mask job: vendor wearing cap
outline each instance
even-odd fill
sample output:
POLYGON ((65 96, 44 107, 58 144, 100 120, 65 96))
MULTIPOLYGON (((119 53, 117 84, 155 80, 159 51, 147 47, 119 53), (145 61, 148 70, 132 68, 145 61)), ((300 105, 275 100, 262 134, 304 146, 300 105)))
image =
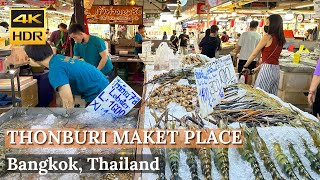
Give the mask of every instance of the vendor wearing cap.
POLYGON ((107 86, 110 82, 105 77, 103 73, 93 66, 81 60, 75 59, 58 54, 54 54, 51 47, 48 43, 45 45, 26 45, 25 50, 28 56, 32 59, 45 67, 49 68, 49 79, 50 83, 54 89, 58 91, 61 98, 62 102, 64 108, 74 108, 74 102, 73 95, 80 95, 82 99, 86 100, 87 105, 95 99, 107 86))
POLYGON ((74 58, 77 59, 82 58, 88 63, 94 66, 107 76, 110 81, 113 77, 113 66, 110 58, 108 54, 105 42, 101 38, 91 35, 86 34, 82 25, 78 24, 72 24, 69 29, 69 36, 74 39, 75 43, 74 48, 74 58))

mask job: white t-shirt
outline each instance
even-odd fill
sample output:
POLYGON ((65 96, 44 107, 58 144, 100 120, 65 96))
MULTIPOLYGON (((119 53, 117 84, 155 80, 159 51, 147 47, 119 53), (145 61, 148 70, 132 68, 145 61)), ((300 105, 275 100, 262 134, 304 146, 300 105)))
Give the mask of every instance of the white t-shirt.
MULTIPOLYGON (((239 59, 244 60, 248 60, 248 59, 252 53, 254 49, 255 49, 262 37, 260 34, 254 31, 247 31, 249 32, 245 32, 240 36, 240 40, 238 41, 238 45, 241 46, 240 54, 239 59)), ((257 60, 259 56, 256 57, 255 61, 257 60)))

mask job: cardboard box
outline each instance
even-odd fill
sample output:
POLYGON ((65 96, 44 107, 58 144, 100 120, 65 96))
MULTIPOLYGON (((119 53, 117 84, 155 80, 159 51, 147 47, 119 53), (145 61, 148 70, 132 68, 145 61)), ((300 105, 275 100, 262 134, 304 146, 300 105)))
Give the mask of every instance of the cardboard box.
MULTIPOLYGON (((35 79, 30 82, 22 86, 21 87, 21 93, 22 107, 35 107, 38 103, 38 91, 37 80, 35 79)), ((8 95, 8 96, 12 96, 11 92, 5 91, 0 90, 0 93, 4 93, 8 95)), ((16 89, 15 94, 15 96, 18 97, 18 94, 16 89)))
MULTIPOLYGON (((278 97, 279 97, 285 102, 290 103, 294 105, 303 105, 308 104, 308 100, 306 94, 305 96, 304 92, 291 92, 283 91, 279 90, 278 93, 278 97)), ((305 92, 308 93, 308 91, 305 92)))
POLYGON ((311 82, 313 74, 311 73, 296 73, 280 71, 279 89, 280 91, 293 92, 302 92, 306 91, 308 92, 311 82))

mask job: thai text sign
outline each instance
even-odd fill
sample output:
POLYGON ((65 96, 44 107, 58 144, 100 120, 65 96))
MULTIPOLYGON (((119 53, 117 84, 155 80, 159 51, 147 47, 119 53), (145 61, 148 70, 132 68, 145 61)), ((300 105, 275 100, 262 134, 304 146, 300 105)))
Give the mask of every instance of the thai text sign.
POLYGON ((213 108, 220 103, 224 96, 224 92, 223 88, 238 82, 233 65, 232 60, 230 55, 216 59, 214 58, 209 62, 202 68, 195 68, 194 72, 196 81, 197 89, 198 96, 200 105, 200 112, 203 117, 207 116, 213 112, 213 108))
POLYGON ((141 99, 141 97, 128 85, 120 78, 117 76, 89 105, 86 109, 89 111, 98 112, 102 114, 102 115, 115 117, 122 116, 126 115, 141 99))
POLYGON ((96 5, 91 7, 91 9, 86 9, 85 12, 86 16, 88 20, 88 23, 95 24, 116 24, 135 25, 139 25, 143 23, 143 7, 141 6, 118 6, 100 5, 96 5))
POLYGON ((224 96, 224 93, 222 85, 219 76, 219 70, 215 64, 217 62, 213 61, 209 63, 203 68, 195 68, 194 72, 196 81, 198 97, 199 99, 200 109, 200 113, 204 118, 213 112, 213 108, 218 104, 219 104, 224 96))

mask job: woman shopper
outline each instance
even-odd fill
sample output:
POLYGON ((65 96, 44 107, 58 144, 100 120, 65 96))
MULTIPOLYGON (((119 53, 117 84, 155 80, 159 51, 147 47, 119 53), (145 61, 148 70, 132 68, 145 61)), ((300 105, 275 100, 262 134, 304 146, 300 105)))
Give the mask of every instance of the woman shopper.
POLYGON ((253 69, 253 73, 259 71, 255 84, 255 87, 258 87, 271 94, 277 95, 278 88, 280 75, 279 58, 281 52, 284 44, 286 42, 283 31, 283 21, 280 15, 274 14, 268 17, 265 24, 264 28, 265 34, 255 49, 250 56, 243 68, 242 73, 250 73, 248 68, 252 61, 259 55, 260 51, 262 52, 262 62, 257 68, 253 69))
POLYGON ((319 118, 320 114, 320 87, 318 87, 320 83, 320 60, 319 58, 314 74, 309 90, 308 101, 310 106, 313 106, 313 115, 319 118))

